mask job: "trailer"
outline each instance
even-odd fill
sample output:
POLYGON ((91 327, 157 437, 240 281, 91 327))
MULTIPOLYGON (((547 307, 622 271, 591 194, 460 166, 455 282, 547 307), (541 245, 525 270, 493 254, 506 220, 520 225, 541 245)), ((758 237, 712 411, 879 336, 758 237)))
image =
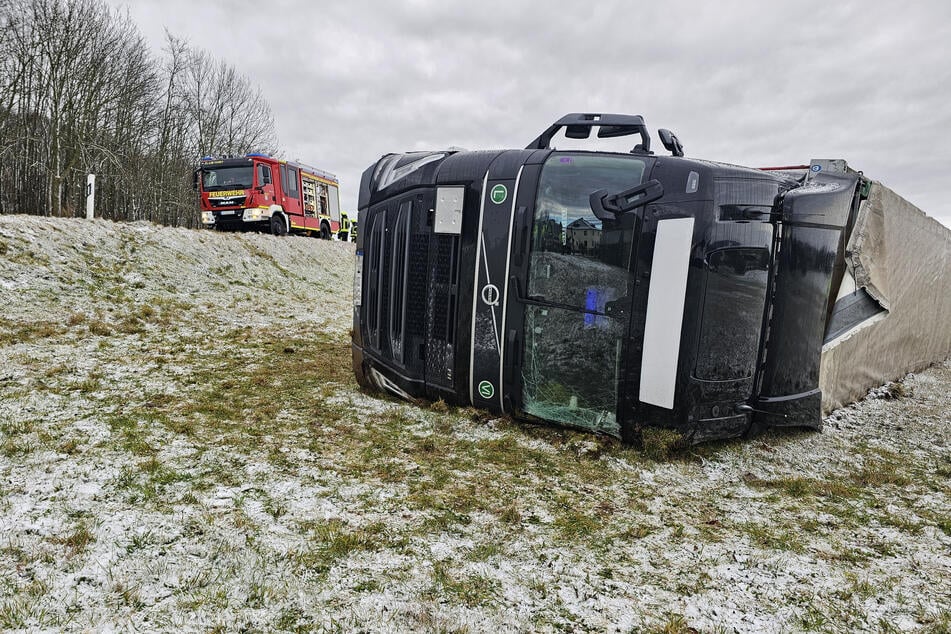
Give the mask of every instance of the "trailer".
POLYGON ((276 235, 296 233, 329 239, 335 236, 347 241, 350 230, 350 219, 339 209, 339 182, 333 174, 295 162, 280 160, 261 153, 254 153, 239 157, 203 157, 195 173, 194 184, 199 196, 202 223, 205 227, 223 230, 250 230, 268 231, 276 235))
POLYGON ((352 351, 358 382, 409 399, 438 399, 526 419, 586 429, 635 441, 645 426, 671 427, 692 442, 737 436, 770 425, 821 429, 823 412, 861 397, 866 389, 951 356, 951 327, 945 317, 951 309, 951 232, 839 160, 813 160, 807 165, 770 169, 756 169, 685 157, 682 144, 668 129, 658 133, 670 156, 654 155, 648 130, 641 116, 579 113, 564 116, 523 150, 416 152, 386 155, 364 172, 360 189, 352 351), (637 145, 628 153, 553 149, 550 143, 558 132, 572 139, 588 138, 595 129, 599 138, 636 137, 637 145), (930 259, 917 260, 900 227, 884 228, 904 222, 930 259))

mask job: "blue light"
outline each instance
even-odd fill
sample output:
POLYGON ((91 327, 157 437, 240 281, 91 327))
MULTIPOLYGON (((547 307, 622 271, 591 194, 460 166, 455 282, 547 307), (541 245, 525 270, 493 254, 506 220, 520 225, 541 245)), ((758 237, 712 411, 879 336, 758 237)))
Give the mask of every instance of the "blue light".
POLYGON ((584 323, 586 328, 594 327, 597 323, 597 315, 591 314, 597 311, 600 303, 602 293, 596 287, 589 287, 586 291, 585 310, 590 312, 584 313, 584 323))

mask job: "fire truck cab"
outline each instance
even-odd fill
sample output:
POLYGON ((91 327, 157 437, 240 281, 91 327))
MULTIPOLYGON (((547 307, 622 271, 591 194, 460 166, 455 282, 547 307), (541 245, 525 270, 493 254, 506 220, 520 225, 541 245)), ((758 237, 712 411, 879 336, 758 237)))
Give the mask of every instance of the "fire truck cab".
POLYGON ((277 235, 292 233, 316 235, 328 240, 335 235, 344 240, 348 239, 350 221, 340 210, 338 181, 335 175, 298 163, 281 160, 262 154, 248 154, 241 157, 204 157, 195 173, 194 185, 199 193, 202 225, 221 230, 265 230, 277 235))

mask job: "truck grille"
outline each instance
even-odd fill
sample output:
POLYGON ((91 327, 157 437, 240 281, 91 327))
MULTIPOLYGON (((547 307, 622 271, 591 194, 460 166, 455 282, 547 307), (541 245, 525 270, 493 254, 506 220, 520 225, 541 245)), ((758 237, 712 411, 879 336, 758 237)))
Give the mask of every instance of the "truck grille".
POLYGON ((454 359, 455 311, 455 286, 454 288, 457 237, 452 235, 433 235, 430 266, 430 286, 427 322, 428 327, 426 368, 427 380, 432 383, 447 387, 452 387, 452 367, 454 359))
POLYGON ((458 237, 451 235, 435 235, 428 224, 425 207, 414 200, 404 200, 398 206, 373 210, 368 219, 365 249, 364 323, 366 330, 366 341, 376 352, 430 383, 452 388, 452 377, 456 290, 458 237))
POLYGON ((246 197, 237 197, 239 198, 216 199, 208 199, 212 207, 216 208, 239 207, 245 204, 246 200, 246 197))

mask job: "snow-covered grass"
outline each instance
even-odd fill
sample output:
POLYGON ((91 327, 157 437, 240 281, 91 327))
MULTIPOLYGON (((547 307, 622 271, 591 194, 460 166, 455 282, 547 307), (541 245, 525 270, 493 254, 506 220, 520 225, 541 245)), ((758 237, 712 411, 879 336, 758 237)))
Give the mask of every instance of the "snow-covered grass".
POLYGON ((299 631, 806 631, 950 631, 951 617, 951 364, 935 367, 828 418, 822 434, 786 430, 746 440, 700 446, 667 457, 582 433, 520 424, 439 403, 417 407, 360 391, 351 377, 348 340, 352 245, 303 238, 233 235, 104 222, 0 215, 0 629, 274 630, 299 631))

